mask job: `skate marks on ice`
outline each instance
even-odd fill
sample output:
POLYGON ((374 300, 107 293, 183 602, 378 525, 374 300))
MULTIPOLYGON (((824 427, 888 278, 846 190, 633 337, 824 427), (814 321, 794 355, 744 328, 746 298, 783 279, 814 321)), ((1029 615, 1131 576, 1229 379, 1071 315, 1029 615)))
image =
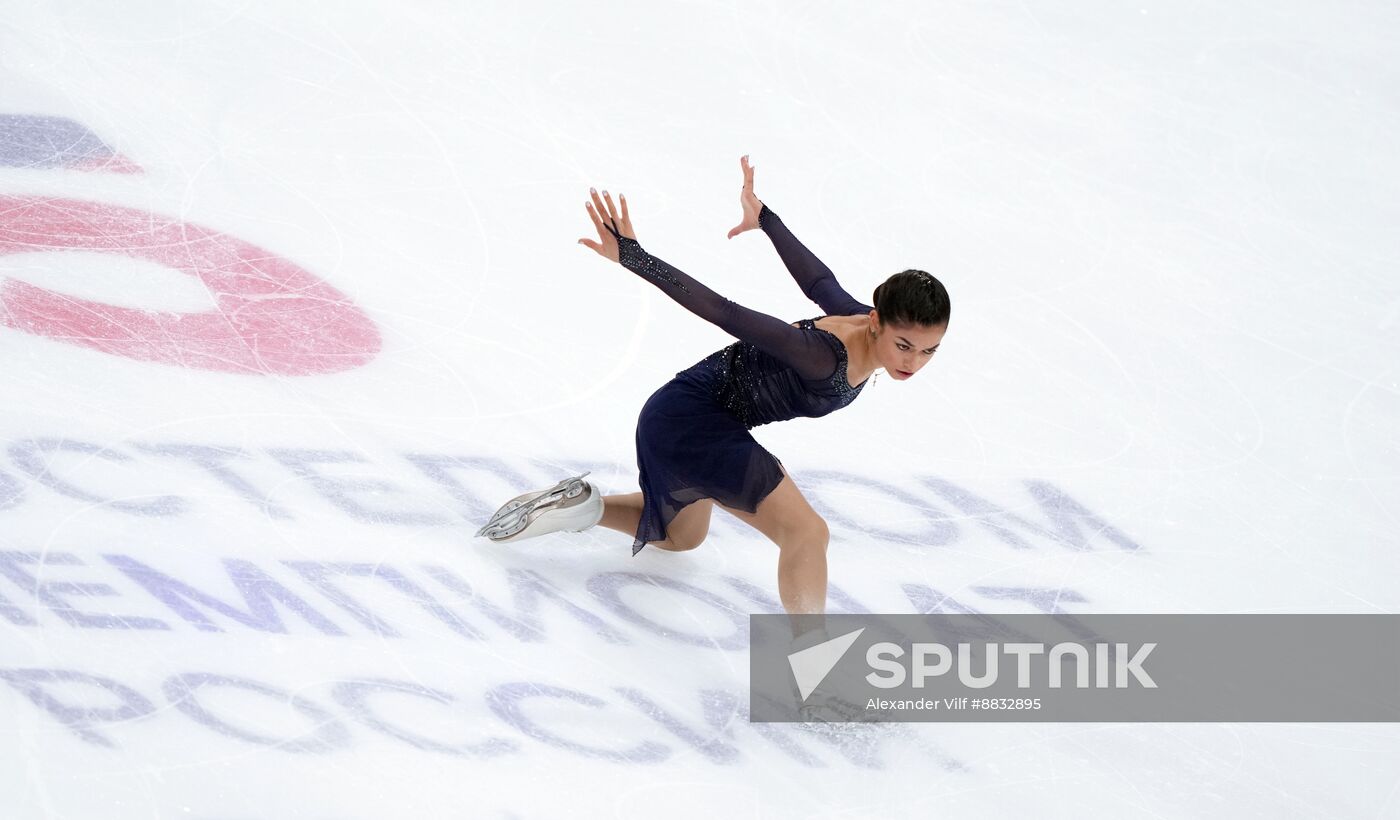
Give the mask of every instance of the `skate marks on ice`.
MULTIPOLYGON (((258 448, 153 441, 104 444, 67 435, 6 440, 0 462, 0 521, 22 522, 0 545, 0 625, 14 635, 48 636, 7 657, 0 673, 15 706, 62 728, 71 742, 102 749, 160 748, 161 726, 173 723, 200 730, 207 740, 313 756, 383 742, 450 757, 504 758, 540 744, 582 757, 621 763, 663 763, 685 749, 716 765, 738 765, 755 743, 804 768, 840 764, 877 769, 908 743, 945 771, 961 771, 967 763, 920 735, 895 727, 777 727, 749 723, 743 709, 748 613, 780 611, 766 573, 740 571, 677 577, 673 568, 619 557, 580 574, 576 564, 532 563, 522 548, 468 548, 470 530, 508 490, 541 486, 542 477, 601 465, 511 462, 488 456, 415 451, 368 459, 347 451, 269 446, 258 448), (141 542, 37 543, 23 532, 43 528, 42 517, 77 503, 105 517, 174 525, 183 546, 176 554, 157 537, 141 542), (211 548, 187 542, 191 522, 231 514, 230 505, 276 529, 282 549, 211 548), (326 542, 327 515, 370 533, 442 530, 441 550, 411 558, 326 542), (640 721, 635 743, 592 744, 568 729, 579 712, 640 721), (80 648, 103 634, 136 641, 134 654, 109 667, 80 648), (276 661, 232 660, 219 647, 238 646, 306 657, 302 672, 276 661), (284 704, 296 720, 276 725, 259 716, 274 703, 284 704), (441 657, 444 650, 461 659, 463 670, 405 659, 441 657), (574 716, 559 724, 540 716, 542 704, 574 716), (637 666, 654 651, 686 662, 637 666), (165 490, 131 498, 133 476, 145 487, 165 490), (391 705, 414 702, 411 717, 391 705), (221 707, 233 697, 247 709, 221 707)), ((960 522, 977 520, 1008 549, 1140 551, 1139 546, 1059 488, 1026 484, 1047 519, 1036 524, 945 478, 920 477, 925 494, 891 493, 924 528, 860 533, 863 549, 932 550, 973 536, 960 522), (958 510, 979 505, 987 515, 972 518, 958 510)), ((970 612, 1014 608, 1061 613, 1087 596, 1059 585, 977 586, 955 597, 919 581, 885 577, 880 609, 970 612)), ((880 492, 882 485, 854 474, 826 472, 806 486, 814 503, 851 482, 880 492)), ((875 604, 832 585, 832 611, 869 612, 875 604)))

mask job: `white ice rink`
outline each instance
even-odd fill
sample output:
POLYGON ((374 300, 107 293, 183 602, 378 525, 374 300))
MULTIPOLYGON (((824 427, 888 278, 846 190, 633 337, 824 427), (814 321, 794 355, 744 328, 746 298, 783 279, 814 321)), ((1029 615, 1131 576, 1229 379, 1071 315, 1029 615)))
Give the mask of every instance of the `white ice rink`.
POLYGON ((700 550, 630 556, 630 538, 604 529, 499 546, 471 538, 486 513, 514 494, 587 468, 608 492, 634 492, 636 411, 659 384, 728 341, 646 282, 583 247, 588 186, 626 193, 642 245, 737 302, 792 320, 817 317, 760 231, 724 238, 740 218, 738 157, 751 154, 758 194, 859 298, 904 267, 933 271, 953 295, 951 328, 933 363, 905 384, 881 376, 845 411, 756 429, 832 527, 830 612, 1393 613, 1400 609, 1400 368, 1400 12, 1390 3, 999 3, 327 2, 165 3, 0 0, 0 818, 706 818, 723 817, 1400 818, 1400 727, 1357 723, 984 723, 891 725, 837 730, 748 722, 747 614, 775 610, 777 548, 722 512, 700 550))

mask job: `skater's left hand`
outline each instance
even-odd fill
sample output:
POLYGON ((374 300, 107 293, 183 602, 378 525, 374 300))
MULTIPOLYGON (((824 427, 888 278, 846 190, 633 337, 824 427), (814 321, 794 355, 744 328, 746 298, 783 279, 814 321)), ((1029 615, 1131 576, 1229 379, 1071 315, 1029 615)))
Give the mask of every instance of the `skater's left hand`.
POLYGON ((727 237, 731 239, 745 231, 760 228, 759 216, 764 205, 755 195, 753 189, 753 178, 754 170, 748 161, 748 155, 744 155, 740 160, 743 177, 743 183, 740 194, 740 200, 743 216, 741 223, 729 231, 727 237))
POLYGON ((595 225, 600 240, 596 242, 583 238, 577 241, 614 262, 620 261, 619 244, 612 231, 613 228, 623 237, 635 239, 636 235, 631 223, 625 196, 619 195, 621 206, 620 215, 607 191, 603 192, 601 200, 596 189, 590 188, 592 202, 586 204, 586 208, 595 225))

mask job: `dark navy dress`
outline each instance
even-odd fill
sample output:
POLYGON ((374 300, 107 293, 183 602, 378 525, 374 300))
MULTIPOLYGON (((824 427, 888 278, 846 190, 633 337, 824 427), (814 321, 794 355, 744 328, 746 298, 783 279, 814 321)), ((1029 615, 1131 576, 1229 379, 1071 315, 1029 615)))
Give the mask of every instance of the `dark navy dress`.
MULTIPOLYGON (((848 384, 846 347, 836 335, 816 327, 812 318, 794 325, 731 302, 614 231, 619 241, 621 264, 657 285, 681 305, 740 339, 679 373, 650 397, 641 410, 636 433, 637 462, 644 507, 632 549, 634 555, 649 542, 667 538, 667 527, 683 507, 708 497, 727 507, 751 512, 782 480, 781 463, 748 433, 753 427, 798 416, 821 417, 851 403, 863 387, 848 384)), ((791 234, 776 215, 764 205, 759 222, 803 292, 829 315, 867 314, 871 309, 844 291, 830 270, 791 234)))

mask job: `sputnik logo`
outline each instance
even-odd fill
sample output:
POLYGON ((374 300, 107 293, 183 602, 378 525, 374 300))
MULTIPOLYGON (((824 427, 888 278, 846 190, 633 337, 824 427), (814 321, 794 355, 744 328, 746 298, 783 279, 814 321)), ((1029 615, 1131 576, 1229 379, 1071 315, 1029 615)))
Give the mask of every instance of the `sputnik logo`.
POLYGON ((788 655, 788 659, 801 696, 804 701, 821 683, 849 649, 864 630, 862 628, 788 655))

